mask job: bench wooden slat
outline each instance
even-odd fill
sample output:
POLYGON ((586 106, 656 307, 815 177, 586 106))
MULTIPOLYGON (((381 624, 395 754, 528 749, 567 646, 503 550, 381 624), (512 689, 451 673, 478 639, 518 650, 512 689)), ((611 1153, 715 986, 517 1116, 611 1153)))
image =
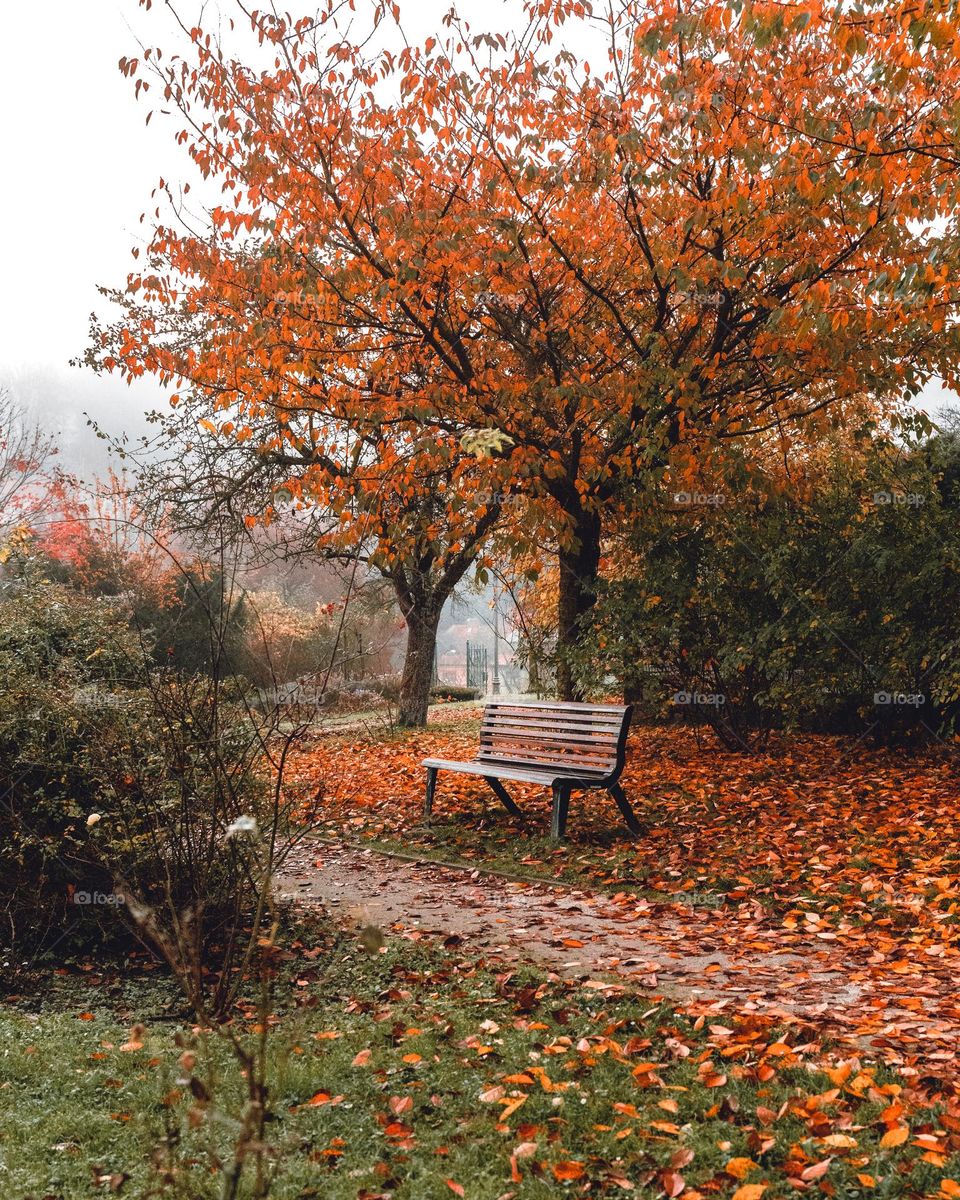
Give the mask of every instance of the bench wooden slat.
POLYGON ((623 713, 619 711, 576 710, 567 714, 555 707, 540 709, 531 705, 490 704, 485 707, 484 719, 497 716, 518 717, 527 717, 546 722, 558 722, 563 723, 578 722, 591 725, 608 725, 616 727, 622 722, 623 713))
POLYGON ((604 764, 596 762, 582 762, 569 758, 562 762, 556 758, 528 758, 522 762, 517 762, 516 758, 474 758, 473 762, 483 767, 515 767, 523 769, 538 770, 543 774, 550 774, 552 770, 560 775, 583 775, 583 779, 605 779, 609 773, 604 764))
POLYGON ((520 765, 493 761, 489 762, 478 760, 465 761, 428 759, 421 765, 439 770, 447 770, 461 773, 509 779, 515 781, 548 784, 555 779, 568 780, 583 780, 591 784, 603 778, 602 773, 585 770, 564 769, 554 765, 539 765, 531 764, 526 767, 520 765))
POLYGON ((609 713, 613 712, 624 713, 631 706, 605 703, 578 702, 550 700, 532 700, 504 698, 496 698, 486 701, 486 707, 517 707, 535 709, 552 709, 564 712, 587 710, 609 713))
POLYGON ((542 728, 550 727, 562 730, 609 730, 618 734, 623 723, 623 716, 607 716, 603 719, 591 720, 589 716, 578 713, 569 717, 558 713, 535 713, 523 712, 519 709, 497 708, 484 713, 483 725, 495 725, 500 721, 506 721, 510 725, 531 725, 542 728))
POLYGON ((494 747, 510 747, 510 753, 521 758, 529 753, 542 751, 587 754, 601 758, 612 763, 616 761, 617 747, 595 742, 575 741, 571 739, 555 738, 524 737, 507 734, 493 736, 482 734, 480 740, 481 748, 494 747))
POLYGON ((516 742, 521 745, 528 742, 561 742, 566 745, 601 746, 615 751, 621 740, 606 733, 584 733, 579 730, 534 730, 527 725, 495 725, 480 730, 480 740, 491 740, 495 738, 503 742, 516 742))
POLYGON ((614 724, 592 725, 578 722, 544 721, 526 717, 516 717, 506 714, 498 714, 484 719, 481 726, 482 730, 504 728, 528 729, 535 732, 544 731, 580 733, 592 736, 607 737, 615 741, 619 740, 621 720, 614 724))
POLYGON ((559 747, 526 745, 521 747, 510 743, 497 743, 495 744, 482 744, 475 758, 484 760, 494 758, 499 760, 524 762, 540 759, 546 761, 573 762, 588 762, 600 769, 610 772, 615 768, 617 760, 615 756, 590 752, 581 748, 575 749, 559 747))

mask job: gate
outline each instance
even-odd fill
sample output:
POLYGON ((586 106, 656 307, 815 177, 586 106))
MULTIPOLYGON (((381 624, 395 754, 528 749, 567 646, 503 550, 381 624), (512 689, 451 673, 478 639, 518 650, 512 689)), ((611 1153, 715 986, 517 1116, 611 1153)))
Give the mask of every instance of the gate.
POLYGON ((468 642, 466 646, 466 686, 478 689, 484 695, 487 690, 487 683, 488 667, 487 650, 485 646, 472 645, 468 642))

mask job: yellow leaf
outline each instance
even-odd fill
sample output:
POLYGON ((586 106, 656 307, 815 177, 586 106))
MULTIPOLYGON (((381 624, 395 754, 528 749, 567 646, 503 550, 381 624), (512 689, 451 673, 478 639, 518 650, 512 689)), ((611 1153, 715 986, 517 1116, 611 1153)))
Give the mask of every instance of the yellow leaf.
POLYGON ((833 1148, 853 1148, 858 1145, 857 1140, 848 1135, 836 1133, 837 1134, 831 1134, 821 1139, 823 1145, 833 1148))

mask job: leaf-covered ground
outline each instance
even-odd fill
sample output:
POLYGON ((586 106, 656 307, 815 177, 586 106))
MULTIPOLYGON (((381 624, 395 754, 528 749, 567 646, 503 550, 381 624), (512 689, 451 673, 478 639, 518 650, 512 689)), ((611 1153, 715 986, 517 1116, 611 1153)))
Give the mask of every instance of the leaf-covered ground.
MULTIPOLYGON (((799 953, 824 968, 847 973, 859 999, 845 1017, 849 1034, 918 1077, 952 1078, 960 1030, 960 1004, 956 984, 960 957, 960 776, 956 754, 944 746, 920 756, 878 750, 849 739, 810 736, 776 741, 764 756, 745 756, 698 745, 688 728, 640 728, 631 737, 624 784, 645 827, 641 837, 627 840, 614 805, 598 792, 573 797, 568 842, 557 847, 546 839, 549 799, 541 790, 516 784, 511 788, 529 818, 529 829, 517 828, 479 778, 442 774, 431 827, 421 822, 424 756, 472 757, 476 747, 476 718, 463 717, 457 722, 377 743, 362 737, 317 740, 297 761, 297 795, 306 802, 315 783, 323 786, 313 811, 327 835, 530 876, 568 880, 609 894, 628 920, 662 912, 687 930, 691 948, 704 941, 730 952, 799 953)), ((783 990, 796 986, 793 968, 783 971, 783 990)))
MULTIPOLYGON (((279 1170, 271 1195, 280 1200, 445 1200, 534 1200, 561 1195, 775 1198, 810 1192, 835 1197, 957 1197, 960 1193, 960 1120, 940 1108, 916 1108, 910 1082, 855 1058, 825 1057, 811 1026, 795 1019, 781 1024, 756 1016, 697 1021, 641 998, 522 971, 499 971, 435 945, 392 938, 379 954, 364 953, 355 939, 318 932, 296 944, 273 1032, 271 1087, 277 1114, 268 1137, 279 1170)), ((182 1187, 193 1200, 212 1200, 222 1186, 209 1152, 224 1152, 232 1132, 229 1117, 238 1082, 221 1047, 200 1047, 203 1072, 226 1119, 187 1120, 194 1103, 178 1062, 175 1019, 157 1017, 133 1035, 119 1022, 111 988, 87 981, 54 997, 39 1014, 0 1008, 0 1192, 6 1200, 147 1195, 152 1179, 149 1160, 165 1129, 177 1130, 182 1187)), ((125 981, 124 1010, 163 1013, 162 984, 125 981)), ((253 1029, 254 1015, 240 1012, 237 1027, 253 1029)))

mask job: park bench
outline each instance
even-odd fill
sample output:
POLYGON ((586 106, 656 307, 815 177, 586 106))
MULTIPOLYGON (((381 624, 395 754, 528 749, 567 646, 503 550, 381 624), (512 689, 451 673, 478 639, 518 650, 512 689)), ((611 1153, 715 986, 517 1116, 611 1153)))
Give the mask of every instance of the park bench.
POLYGON ((633 835, 641 830, 618 779, 625 763, 626 742, 632 710, 626 706, 558 702, 530 703, 496 700, 485 705, 480 734, 480 747, 475 758, 468 761, 425 759, 422 765, 426 768, 425 820, 431 815, 438 771, 452 771, 484 777, 495 794, 511 814, 522 819, 522 813, 501 781, 539 783, 552 789, 553 798, 551 837, 563 838, 571 791, 605 787, 614 799, 633 835))

